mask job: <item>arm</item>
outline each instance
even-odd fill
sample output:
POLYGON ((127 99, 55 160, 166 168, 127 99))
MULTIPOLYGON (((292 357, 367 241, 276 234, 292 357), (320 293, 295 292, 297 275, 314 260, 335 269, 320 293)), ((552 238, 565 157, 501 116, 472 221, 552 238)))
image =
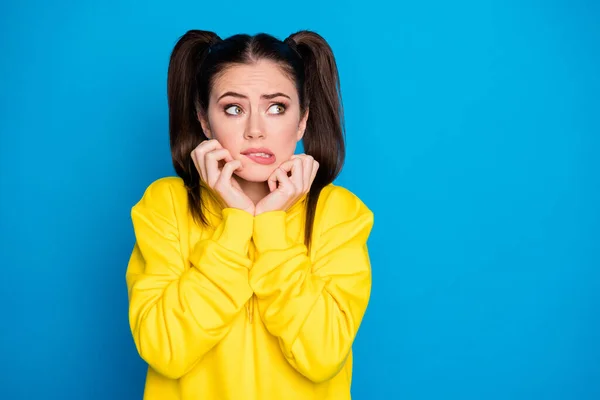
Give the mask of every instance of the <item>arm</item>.
POLYGON ((227 207, 223 212, 223 220, 211 237, 196 244, 190 250, 188 266, 184 261, 187 254, 182 254, 175 210, 169 187, 148 189, 142 200, 132 209, 132 214, 136 243, 127 271, 127 281, 129 296, 129 319, 134 341, 140 356, 157 372, 171 379, 177 379, 185 374, 210 350, 225 336, 233 319, 253 293, 247 281, 250 262, 246 255, 252 232, 253 216, 243 211, 227 207))
POLYGON ((336 375, 343 367, 366 309, 370 295, 371 285, 371 271, 366 242, 373 224, 373 214, 356 199, 347 195, 343 202, 333 201, 323 214, 328 220, 323 232, 315 238, 315 262, 311 262, 305 245, 293 243, 286 237, 286 213, 282 211, 266 212, 255 217, 254 239, 257 247, 258 257, 251 271, 250 282, 257 296, 260 314, 269 332, 279 338, 280 346, 286 359, 299 372, 314 382, 326 381, 336 375))

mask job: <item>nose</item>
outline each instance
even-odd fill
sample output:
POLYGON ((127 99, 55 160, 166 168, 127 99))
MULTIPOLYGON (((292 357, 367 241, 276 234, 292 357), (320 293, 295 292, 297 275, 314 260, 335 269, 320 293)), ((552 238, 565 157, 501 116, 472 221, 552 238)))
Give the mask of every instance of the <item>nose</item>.
POLYGON ((262 126, 262 121, 260 117, 257 113, 251 113, 245 130, 245 135, 244 135, 246 139, 256 139, 265 137, 264 130, 262 126))

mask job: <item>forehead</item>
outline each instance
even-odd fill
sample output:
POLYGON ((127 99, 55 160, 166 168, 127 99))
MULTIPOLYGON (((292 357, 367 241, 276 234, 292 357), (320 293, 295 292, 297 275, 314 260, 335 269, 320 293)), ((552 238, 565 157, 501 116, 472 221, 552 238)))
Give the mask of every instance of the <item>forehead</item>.
POLYGON ((220 94, 229 91, 233 91, 250 96, 255 95, 259 96, 263 94, 278 92, 282 92, 289 95, 290 97, 297 96, 295 83, 290 76, 286 74, 282 68, 275 62, 268 60, 261 60, 257 62, 249 64, 238 64, 228 67, 213 82, 212 96, 220 96, 220 94))

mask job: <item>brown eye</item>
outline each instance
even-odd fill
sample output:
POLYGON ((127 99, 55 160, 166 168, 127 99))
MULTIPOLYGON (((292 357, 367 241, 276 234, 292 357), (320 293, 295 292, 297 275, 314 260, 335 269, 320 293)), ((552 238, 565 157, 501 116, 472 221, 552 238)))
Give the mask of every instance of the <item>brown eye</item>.
POLYGON ((225 110, 226 113, 232 115, 238 115, 242 113, 242 109, 239 106, 233 105, 226 107, 225 110))
POLYGON ((285 106, 282 104, 274 104, 269 108, 269 112, 275 114, 281 114, 285 112, 285 106))

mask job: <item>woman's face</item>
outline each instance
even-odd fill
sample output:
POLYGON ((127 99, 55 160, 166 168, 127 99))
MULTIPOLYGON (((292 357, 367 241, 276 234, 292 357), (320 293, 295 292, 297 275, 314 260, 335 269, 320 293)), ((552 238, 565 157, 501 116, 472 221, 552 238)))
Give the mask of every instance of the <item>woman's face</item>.
POLYGON ((293 157, 297 143, 303 136, 308 116, 308 111, 301 117, 298 93, 294 82, 286 76, 277 64, 268 60, 262 60, 249 65, 241 64, 229 67, 214 80, 209 100, 207 120, 202 114, 198 116, 207 137, 216 140, 229 151, 232 157, 241 161, 242 167, 235 174, 248 182, 264 182, 279 165, 293 157))

